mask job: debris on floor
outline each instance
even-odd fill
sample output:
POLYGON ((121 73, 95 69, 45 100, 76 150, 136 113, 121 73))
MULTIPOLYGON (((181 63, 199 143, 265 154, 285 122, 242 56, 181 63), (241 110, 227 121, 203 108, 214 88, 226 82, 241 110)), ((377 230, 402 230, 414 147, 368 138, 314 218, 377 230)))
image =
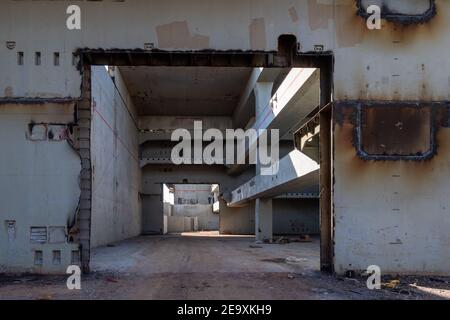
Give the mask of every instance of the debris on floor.
POLYGON ((269 258, 265 259, 261 259, 261 261, 266 262, 281 263, 282 263, 286 262, 284 258, 269 258))
POLYGON ((286 264, 287 263, 297 264, 299 263, 306 262, 309 260, 305 258, 299 258, 292 256, 290 256, 285 259, 286 264))
POLYGON ((51 276, 23 274, 19 275, 0 275, 0 300, 5 299, 130 299, 259 299, 267 300, 280 299, 395 299, 406 300, 429 299, 450 299, 450 277, 427 276, 422 277, 412 276, 383 277, 381 282, 388 285, 378 290, 369 290, 366 285, 366 278, 357 273, 353 278, 323 274, 319 270, 319 241, 314 238, 312 243, 293 243, 283 246, 258 245, 262 247, 254 251, 248 248, 255 245, 254 238, 226 236, 189 237, 176 235, 164 237, 166 241, 160 241, 161 236, 149 236, 126 240, 117 244, 115 248, 102 247, 95 248, 91 266, 94 271, 82 277, 82 290, 66 290, 66 275, 51 276), (168 248, 173 250, 172 255, 167 257, 168 248), (206 259, 213 255, 215 259, 206 259))
POLYGON ((289 239, 284 237, 279 237, 279 238, 275 240, 275 243, 279 244, 283 244, 290 243, 289 239))
POLYGON ((382 283, 381 286, 382 288, 389 289, 393 289, 397 288, 400 284, 400 281, 398 280, 390 280, 390 281, 382 283))
POLYGON ((291 236, 287 237, 287 236, 274 237, 272 241, 268 240, 265 240, 265 243, 287 244, 289 243, 300 242, 312 242, 312 241, 311 237, 307 234, 303 234, 301 235, 295 236, 291 236))

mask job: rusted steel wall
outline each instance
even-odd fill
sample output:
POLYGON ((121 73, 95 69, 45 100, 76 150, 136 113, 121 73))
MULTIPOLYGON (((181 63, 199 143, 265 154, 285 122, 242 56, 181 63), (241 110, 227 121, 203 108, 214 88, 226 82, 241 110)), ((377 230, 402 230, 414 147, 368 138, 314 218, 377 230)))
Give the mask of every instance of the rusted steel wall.
MULTIPOLYGON (((450 129, 448 125, 448 110, 445 104, 432 106, 432 110, 435 115, 431 125, 435 127, 436 153, 430 158, 423 160, 404 160, 402 155, 390 160, 368 160, 358 155, 355 138, 357 106, 353 103, 336 103, 334 110, 334 148, 333 153, 334 187, 334 265, 336 273, 343 273, 348 270, 364 270, 371 264, 380 266, 383 273, 403 273, 446 274, 450 273, 450 191, 449 187, 450 167, 450 129)), ((416 130, 409 131, 407 139, 421 142, 428 133, 424 132, 418 124, 416 130)), ((388 129, 393 136, 399 129, 393 124, 388 129)), ((406 118, 399 113, 394 119, 397 124, 406 118)), ((383 143, 376 139, 367 143, 372 145, 383 143)), ((394 103, 391 108, 399 108, 394 103)), ((361 103, 366 106, 371 103, 361 103)), ((428 120, 424 117, 422 123, 428 120)))
POLYGON ((333 52, 335 60, 334 81, 334 99, 339 100, 353 99, 390 100, 446 100, 449 96, 450 79, 450 64, 446 53, 450 46, 450 40, 447 34, 450 27, 450 1, 436 0, 436 14, 424 23, 404 25, 383 20, 381 30, 369 30, 364 19, 358 13, 357 0, 284 0, 274 1, 234 0, 230 1, 170 0, 162 2, 158 0, 94 1, 79 2, 82 12, 82 30, 69 31, 66 27, 66 16, 67 3, 62 1, 18 1, 6 0, 1 3, 0 18, 0 67, 3 72, 0 78, 0 98, 60 98, 80 96, 81 74, 73 62, 72 53, 81 48, 133 50, 151 47, 161 50, 198 50, 277 51, 279 35, 289 34, 296 35, 299 52, 313 52, 317 50, 333 52), (56 67, 52 60, 55 52, 60 53, 60 64, 56 67), (41 65, 35 65, 35 52, 41 53, 41 65), (24 65, 18 65, 18 55, 23 52, 24 65), (15 44, 7 47, 7 42, 15 44))

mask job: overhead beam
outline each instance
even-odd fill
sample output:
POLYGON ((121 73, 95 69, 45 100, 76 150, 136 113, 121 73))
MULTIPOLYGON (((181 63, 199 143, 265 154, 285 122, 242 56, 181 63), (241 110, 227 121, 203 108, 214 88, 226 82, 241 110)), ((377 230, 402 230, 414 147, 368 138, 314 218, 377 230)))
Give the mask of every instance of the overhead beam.
POLYGON ((253 68, 252 72, 246 85, 241 95, 232 117, 233 121, 234 128, 244 128, 245 124, 247 123, 249 118, 254 114, 254 106, 251 102, 252 95, 255 87, 258 82, 273 82, 276 80, 282 69, 280 68, 264 68, 261 67, 257 68, 253 68))
POLYGON ((319 182, 319 164, 298 150, 294 150, 278 161, 278 170, 274 170, 273 175, 257 175, 249 181, 245 183, 231 192, 231 201, 227 204, 232 207, 236 207, 244 205, 248 202, 257 198, 266 197, 273 197, 296 190, 294 192, 308 192, 316 187, 319 182))
MULTIPOLYGON (((320 104, 320 72, 318 69, 306 68, 296 68, 291 70, 273 96, 268 104, 262 109, 261 114, 256 116, 256 120, 252 127, 254 129, 278 129, 280 138, 289 133, 291 129, 314 110, 320 104)), ((233 175, 239 174, 242 170, 242 165, 236 164, 229 169, 228 174, 233 175)), ((256 144, 259 137, 245 146, 247 159, 249 150, 254 150, 256 144)), ((245 144, 245 141, 240 142, 245 144)))
POLYGON ((188 130, 193 137, 194 131, 194 121, 201 121, 203 131, 205 131, 212 128, 220 130, 225 135, 225 130, 232 127, 232 122, 231 117, 221 116, 174 116, 141 116, 139 119, 139 145, 149 141, 171 141, 171 136, 174 130, 182 128, 188 130))

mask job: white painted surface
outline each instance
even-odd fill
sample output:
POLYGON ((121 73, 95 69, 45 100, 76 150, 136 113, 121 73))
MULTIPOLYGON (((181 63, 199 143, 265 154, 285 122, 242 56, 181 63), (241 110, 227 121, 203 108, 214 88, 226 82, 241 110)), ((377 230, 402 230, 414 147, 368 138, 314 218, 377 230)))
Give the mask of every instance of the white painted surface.
POLYGON ((73 123, 73 105, 47 105, 0 105, 0 144, 2 148, 0 155, 0 271, 19 272, 31 272, 42 273, 63 272, 71 260, 71 250, 77 250, 77 245, 66 243, 50 244, 48 235, 44 244, 31 244, 30 239, 30 227, 45 227, 56 226, 63 227, 66 231, 68 223, 73 219, 76 212, 80 194, 78 182, 81 165, 80 158, 65 140, 59 141, 31 141, 26 139, 29 123, 33 121, 37 123, 73 123), (34 250, 39 250, 43 252, 43 266, 34 266, 34 250), (52 257, 52 250, 61 250, 61 265, 53 265, 52 257), (15 221, 14 231, 7 227, 7 221, 15 221))
POLYGON ((92 97, 94 106, 92 116, 91 148, 93 172, 91 247, 95 247, 139 235, 141 231, 141 203, 139 195, 141 180, 141 173, 138 160, 138 142, 137 129, 131 116, 135 117, 134 109, 126 89, 121 81, 120 73, 116 71, 115 79, 118 90, 107 73, 104 67, 92 67, 92 97))
POLYGON ((174 184, 174 204, 186 205, 193 204, 200 204, 204 205, 211 204, 213 199, 213 195, 211 191, 211 185, 205 184, 198 185, 194 184, 174 184))
POLYGON ((173 216, 198 217, 198 230, 203 230, 207 231, 212 230, 219 230, 219 214, 213 213, 212 209, 212 205, 201 204, 193 205, 179 205, 175 204, 172 209, 173 209, 173 216))
MULTIPOLYGON (((142 48, 144 43, 153 42, 159 49, 207 49, 181 41, 171 46, 160 46, 168 39, 158 39, 156 27, 185 20, 190 36, 197 34, 209 37, 208 48, 222 50, 236 49, 249 50, 254 42, 250 27, 255 20, 264 18, 262 37, 267 40, 257 49, 276 50, 278 35, 289 33, 296 35, 303 51, 312 51, 315 45, 323 45, 323 50, 333 50, 335 60, 334 79, 334 99, 391 100, 448 100, 450 65, 447 54, 449 48, 450 2, 443 0, 436 0, 438 15, 429 22, 418 26, 401 27, 385 22, 381 31, 368 31, 363 20, 355 15, 354 0, 304 0, 258 1, 242 0, 224 1, 157 1, 131 0, 124 2, 100 2, 88 1, 80 3, 83 11, 83 30, 69 31, 65 29, 65 11, 67 3, 60 1, 6 1, 2 2, 0 13, 0 70, 0 97, 79 97, 81 76, 71 62, 72 52, 78 48, 142 48), (53 66, 51 57, 55 51, 61 52, 61 66, 53 66), (36 51, 42 52, 42 65, 33 65, 33 56, 36 51), (20 50, 25 53, 25 66, 17 66, 17 54, 20 50), (2 44, 9 40, 16 41, 17 47, 11 51, 2 44)), ((448 175, 448 151, 445 147, 449 138, 446 133, 442 138, 437 155, 424 170, 422 179, 416 181, 417 166, 410 163, 365 164, 363 171, 367 174, 365 180, 348 167, 347 161, 356 155, 353 147, 348 153, 342 150, 342 145, 336 143, 334 172, 335 176, 334 196, 336 223, 335 269, 342 271, 349 267, 365 268, 367 263, 379 262, 384 270, 417 272, 449 272, 448 175), (385 182, 398 172, 402 175, 395 187, 385 182), (408 191, 392 198, 392 192, 397 189, 408 191), (402 206, 400 213, 392 213, 393 204, 402 206)), ((19 169, 19 175, 32 175, 46 168, 47 162, 37 167, 40 157, 30 157, 19 169)), ((27 180, 15 179, 21 194, 33 197, 39 194, 34 191, 21 193, 31 188, 27 180)), ((70 189, 60 195, 70 202, 78 199, 70 189)), ((7 158, 7 178, 18 163, 7 158)), ((52 151, 58 160, 69 155, 69 151, 52 151)), ((13 190, 8 182, 4 196, 13 190)), ((29 203, 23 211, 30 212, 32 207, 29 203)), ((20 125, 11 127, 11 132, 19 130, 20 125)), ((63 172, 55 178, 60 182, 63 172)), ((1 139, 8 137, 12 133, 8 132, 1 139)), ((1 157, 12 157, 13 152, 1 157)))
POLYGON ((277 162, 278 170, 274 164, 272 175, 257 175, 253 178, 232 191, 232 198, 229 204, 231 206, 239 206, 250 200, 260 197, 266 197, 278 195, 290 190, 308 190, 315 187, 318 183, 318 178, 319 164, 298 150, 294 150, 277 162))
POLYGON ((343 127, 336 125, 335 140, 339 145, 334 153, 335 161, 334 207, 335 223, 335 259, 334 264, 336 272, 343 273, 347 270, 364 270, 371 264, 380 266, 382 273, 437 274, 446 275, 450 274, 450 208, 449 204, 450 194, 449 182, 450 168, 450 128, 441 128, 437 136, 439 147, 438 155, 432 159, 424 162, 380 161, 363 161, 355 155, 351 139, 352 127, 348 123, 343 127))
POLYGON ((196 0, 192 1, 172 0, 162 2, 157 0, 128 0, 124 2, 100 1, 79 2, 82 12, 82 30, 71 31, 66 28, 66 3, 62 1, 20 1, 4 0, 0 13, 0 68, 5 71, 0 79, 0 96, 25 97, 80 97, 80 74, 72 64, 72 52, 79 48, 127 49, 144 48, 144 43, 153 43, 155 48, 166 50, 197 50, 204 49, 227 50, 276 50, 278 37, 283 34, 295 34, 303 52, 313 51, 315 45, 321 45, 325 51, 333 51, 335 55, 334 89, 336 100, 349 99, 416 100, 420 98, 427 100, 442 100, 448 98, 450 65, 447 56, 435 52, 446 52, 450 46, 450 39, 446 36, 450 23, 450 3, 445 0, 436 0, 438 14, 428 23, 406 27, 399 27, 391 23, 383 22, 381 30, 369 31, 363 18, 356 16, 356 0, 282 0, 275 2, 266 0, 255 2, 251 0, 214 1, 196 0), (25 66, 17 66, 17 51, 24 52, 25 66), (42 55, 42 65, 34 66, 34 54, 38 50, 42 55), (53 66, 53 52, 60 52, 61 66, 53 66), (16 48, 10 51, 3 44, 7 41, 16 41, 16 48), (174 31, 168 33, 160 32, 161 28, 174 31))

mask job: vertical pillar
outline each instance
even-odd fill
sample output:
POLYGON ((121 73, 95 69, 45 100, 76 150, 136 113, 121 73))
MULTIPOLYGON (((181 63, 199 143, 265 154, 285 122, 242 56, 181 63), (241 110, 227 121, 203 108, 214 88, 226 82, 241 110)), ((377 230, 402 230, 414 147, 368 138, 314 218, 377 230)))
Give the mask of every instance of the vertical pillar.
MULTIPOLYGON (((272 208, 272 198, 257 198, 255 205, 255 240, 257 241, 272 240, 273 221, 272 208)), ((255 124, 254 128, 257 129, 264 128, 264 122, 271 120, 267 114, 267 107, 270 111, 270 100, 272 96, 273 82, 258 82, 255 86, 254 90, 255 94, 255 124)), ((257 161, 255 174, 260 175, 260 166, 259 161, 257 161)))
MULTIPOLYGON (((273 82, 258 82, 255 86, 254 90, 255 94, 255 124, 254 128, 257 129, 264 128, 264 123, 271 120, 271 114, 267 114, 269 111, 267 109, 268 107, 270 111, 270 101, 272 96, 273 82)), ((260 165, 258 160, 256 166, 256 170, 255 174, 258 175, 260 174, 260 165)))
POLYGON ((264 116, 264 110, 266 107, 270 107, 269 104, 270 100, 272 96, 273 82, 259 82, 255 84, 254 92, 255 94, 255 105, 256 103, 255 110, 255 115, 256 123, 258 123, 258 119, 259 119, 264 116))
POLYGON ((92 112, 91 89, 91 70, 90 65, 83 65, 83 76, 82 99, 77 105, 77 112, 78 116, 77 123, 77 127, 78 135, 77 139, 78 151, 80 155, 82 164, 82 169, 80 175, 80 185, 81 191, 80 200, 77 217, 78 237, 77 239, 80 245, 80 250, 81 266, 84 273, 89 272, 90 252, 91 224, 91 210, 92 188, 91 152, 91 124, 92 112))
POLYGON ((255 240, 257 241, 272 240, 272 230, 273 220, 272 222, 273 217, 272 213, 273 209, 272 204, 272 198, 257 198, 255 205, 255 240))
MULTIPOLYGON (((334 261, 333 252, 333 234, 334 230, 333 225, 333 208, 332 183, 333 177, 332 152, 333 148, 332 115, 332 107, 329 107, 320 113, 319 155, 320 161, 320 267, 322 272, 333 272, 333 265, 334 261)), ((333 68, 333 59, 330 57, 320 63, 320 102, 321 108, 331 102, 332 90, 333 68)))
POLYGON ((331 164, 331 143, 332 138, 331 125, 331 110, 320 112, 320 144, 319 148, 320 160, 320 258, 321 270, 325 272, 331 272, 333 263, 332 244, 332 209, 331 188, 332 178, 331 173, 332 169, 331 164))

